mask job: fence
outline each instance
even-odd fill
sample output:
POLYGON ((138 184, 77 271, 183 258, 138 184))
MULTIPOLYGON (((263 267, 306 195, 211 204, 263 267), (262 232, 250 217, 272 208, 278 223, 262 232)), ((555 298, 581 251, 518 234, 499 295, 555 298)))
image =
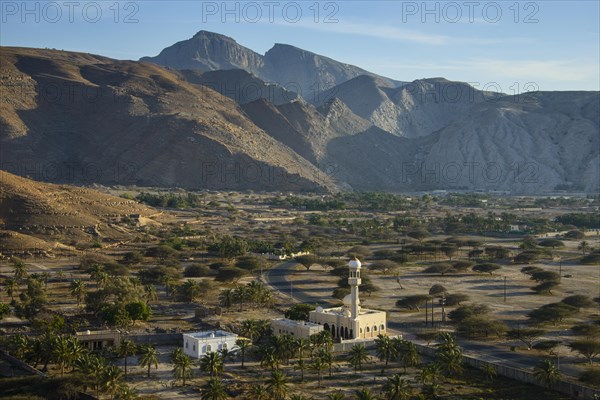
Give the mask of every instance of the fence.
MULTIPOLYGON (((479 369, 483 369, 483 367, 488 365, 492 366, 498 375, 519 381, 539 386, 543 386, 537 379, 534 374, 530 371, 523 369, 511 367, 483 360, 474 356, 463 354, 463 360, 464 364, 479 369)), ((562 379, 553 385, 552 389, 576 399, 595 399, 600 398, 600 390, 595 389, 562 379)), ((414 343, 420 353, 430 357, 434 357, 436 348, 417 343, 414 343)))
POLYGON ((135 334, 127 335, 127 339, 131 340, 137 344, 170 345, 183 345, 183 338, 182 333, 160 333, 158 334, 135 334))

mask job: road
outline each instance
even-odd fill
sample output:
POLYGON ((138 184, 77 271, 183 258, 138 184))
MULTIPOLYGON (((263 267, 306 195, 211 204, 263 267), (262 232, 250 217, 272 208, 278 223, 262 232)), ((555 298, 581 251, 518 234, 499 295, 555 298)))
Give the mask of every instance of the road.
MULTIPOLYGON (((543 357, 530 356, 509 350, 502 346, 496 345, 489 343, 459 339, 458 342, 466 355, 473 356, 486 361, 517 368, 528 370, 535 366, 543 357)), ((298 288, 290 284, 290 275, 299 264, 293 261, 286 261, 277 265, 264 273, 265 282, 286 296, 290 296, 290 287, 292 297, 295 302, 326 305, 333 303, 327 299, 315 296, 309 293, 304 289, 298 288)), ((400 321, 388 320, 388 328, 401 333, 407 339, 413 340, 421 344, 426 343, 420 340, 400 321)), ((568 364, 561 364, 560 369, 563 374, 573 376, 577 376, 579 371, 568 364)))

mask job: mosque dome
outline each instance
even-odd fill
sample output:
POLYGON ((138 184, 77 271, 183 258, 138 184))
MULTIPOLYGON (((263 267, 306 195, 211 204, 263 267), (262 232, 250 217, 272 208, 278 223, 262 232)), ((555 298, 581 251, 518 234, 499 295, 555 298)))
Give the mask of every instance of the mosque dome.
MULTIPOLYGON (((349 294, 345 296, 342 301, 344 306, 351 306, 352 304, 352 298, 351 294, 349 294)), ((359 305, 360 303, 360 298, 358 301, 359 305)))
POLYGON ((318 313, 322 313, 324 309, 322 308, 324 307, 318 306, 315 311, 318 313))
POLYGON ((357 269, 361 268, 361 262, 356 258, 355 258, 349 262, 348 265, 350 268, 357 269))

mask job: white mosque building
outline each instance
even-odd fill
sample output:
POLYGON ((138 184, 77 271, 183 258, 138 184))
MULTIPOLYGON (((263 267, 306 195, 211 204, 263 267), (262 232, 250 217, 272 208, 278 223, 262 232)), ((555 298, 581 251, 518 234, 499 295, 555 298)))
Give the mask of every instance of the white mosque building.
POLYGON ((342 307, 326 308, 319 307, 309 313, 309 326, 314 327, 310 330, 306 329, 307 322, 284 320, 272 320, 274 334, 295 332, 295 336, 305 336, 316 331, 325 330, 330 331, 334 340, 346 340, 374 338, 381 334, 387 334, 387 316, 385 311, 368 309, 360 307, 359 288, 361 281, 361 263, 357 258, 348 262, 349 272, 348 282, 351 288, 351 293, 343 299, 342 307), (294 329, 290 324, 302 325, 305 329, 294 329), (321 326, 323 329, 314 329, 321 326))

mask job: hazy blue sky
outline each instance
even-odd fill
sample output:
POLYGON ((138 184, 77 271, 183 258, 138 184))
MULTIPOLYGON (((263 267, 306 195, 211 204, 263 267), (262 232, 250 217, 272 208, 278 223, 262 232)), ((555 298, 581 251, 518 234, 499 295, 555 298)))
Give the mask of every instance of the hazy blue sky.
POLYGON ((477 82, 476 86, 510 93, 531 90, 600 90, 600 1, 458 1, 454 2, 388 1, 258 1, 254 2, 190 1, 27 1, 7 1, 1 0, 0 43, 6 46, 45 47, 94 53, 120 59, 137 59, 143 56, 158 54, 163 48, 192 36, 199 30, 210 30, 233 37, 239 43, 263 54, 276 42, 290 44, 400 80, 408 81, 421 78, 442 76, 454 80, 477 82))

